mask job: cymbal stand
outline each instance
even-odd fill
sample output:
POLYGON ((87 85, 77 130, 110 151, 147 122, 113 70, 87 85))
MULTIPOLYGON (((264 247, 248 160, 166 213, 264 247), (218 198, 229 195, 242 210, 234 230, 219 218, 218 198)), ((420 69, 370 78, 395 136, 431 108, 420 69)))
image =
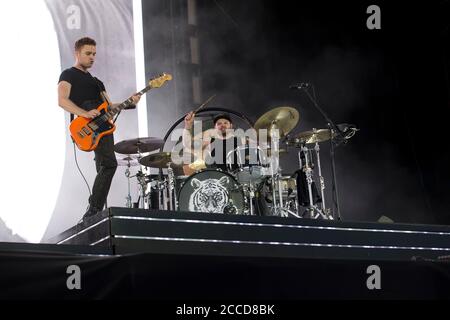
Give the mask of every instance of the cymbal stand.
POLYGON ((270 172, 272 188, 272 213, 276 215, 285 216, 281 212, 278 205, 277 200, 276 187, 278 180, 278 169, 277 154, 279 151, 278 147, 279 139, 279 133, 277 129, 275 129, 273 125, 270 131, 271 145, 272 150, 271 151, 269 166, 270 164, 270 172))
POLYGON ((137 177, 138 183, 140 187, 139 190, 140 195, 139 196, 139 208, 146 209, 147 209, 145 204, 146 192, 147 183, 145 174, 140 170, 135 176, 137 177))
POLYGON ((316 141, 314 149, 316 153, 317 164, 318 168, 318 173, 320 184, 322 203, 322 212, 326 215, 328 219, 333 220, 333 218, 331 214, 330 215, 330 210, 326 208, 325 201, 325 195, 324 191, 325 189, 325 183, 324 178, 322 175, 320 157, 320 149, 318 141, 317 143, 316 141))
POLYGON ((177 200, 175 180, 173 168, 172 170, 171 166, 171 162, 169 162, 167 171, 168 175, 168 183, 169 203, 169 210, 177 210, 178 208, 178 202, 177 200))
MULTIPOLYGON (((146 193, 147 184, 146 173, 142 170, 145 170, 145 167, 141 166, 141 168, 136 175, 140 188, 139 193, 140 193, 139 198, 139 202, 138 207, 144 209, 148 209, 148 203, 145 202, 147 194, 146 193)), ((141 142, 137 140, 137 146, 138 160, 142 159, 141 158, 141 152, 140 148, 141 142)))
POLYGON ((283 203, 283 199, 282 188, 280 178, 280 172, 281 170, 279 164, 279 130, 275 126, 275 122, 270 130, 271 144, 272 149, 270 159, 270 170, 272 185, 272 189, 273 205, 272 210, 274 215, 282 217, 288 217, 290 214, 300 219, 300 216, 287 208, 284 207, 283 203), (278 194, 278 200, 277 197, 277 192, 278 194))
POLYGON ((132 202, 130 186, 130 161, 128 161, 127 169, 125 171, 125 176, 127 177, 128 189, 128 194, 126 198, 126 207, 128 208, 132 208, 132 202))
POLYGON ((328 217, 323 213, 321 209, 317 208, 313 201, 312 185, 313 181, 312 168, 312 164, 309 158, 309 150, 306 144, 302 144, 301 148, 298 154, 300 166, 301 170, 303 166, 303 170, 305 173, 308 186, 309 204, 307 211, 309 211, 310 217, 315 219, 320 216, 325 219, 328 217), (305 159, 305 163, 302 167, 301 153, 303 152, 305 159))
POLYGON ((165 178, 163 181, 159 183, 159 189, 162 196, 162 206, 160 206, 160 209, 163 210, 168 210, 168 193, 167 181, 165 178))
POLYGON ((251 181, 250 182, 243 184, 243 189, 247 199, 249 208, 248 214, 250 215, 254 215, 254 211, 253 200, 255 196, 255 190, 253 185, 251 181))

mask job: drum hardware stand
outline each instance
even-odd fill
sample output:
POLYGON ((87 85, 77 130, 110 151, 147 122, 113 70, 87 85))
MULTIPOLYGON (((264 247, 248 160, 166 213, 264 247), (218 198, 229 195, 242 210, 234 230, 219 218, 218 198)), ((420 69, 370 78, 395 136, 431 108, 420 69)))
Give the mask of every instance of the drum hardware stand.
POLYGON ((249 208, 249 215, 254 215, 254 211, 253 200, 255 197, 255 189, 253 184, 251 181, 247 184, 248 183, 244 184, 244 194, 248 194, 249 208))
POLYGON ((140 187, 139 204, 139 208, 146 209, 145 203, 146 193, 145 188, 146 190, 147 183, 145 175, 142 171, 140 171, 134 176, 137 177, 138 183, 140 187))
POLYGON ((273 122, 270 132, 271 141, 276 143, 271 143, 272 147, 270 159, 270 169, 272 185, 272 192, 273 202, 272 211, 274 215, 282 217, 288 217, 290 214, 298 218, 301 218, 298 214, 293 212, 287 208, 285 208, 283 204, 282 191, 280 179, 280 175, 281 169, 279 166, 279 160, 278 156, 279 152, 279 133, 277 129, 275 132, 276 126, 273 122), (276 194, 278 190, 278 201, 276 194))
MULTIPOLYGON (((330 131, 330 152, 331 166, 333 181, 332 189, 333 191, 333 198, 335 205, 337 213, 337 219, 339 220, 341 219, 339 202, 338 193, 336 174, 335 159, 335 147, 334 143, 335 139, 332 137, 335 135, 336 131, 334 131, 330 122, 327 125, 330 131)), ((339 131, 341 135, 343 133, 339 131)), ((336 128, 339 130, 337 127, 336 128)))
MULTIPOLYGON (((344 136, 342 132, 334 123, 322 109, 318 104, 315 98, 314 99, 306 88, 310 86, 309 84, 301 87, 297 87, 294 89, 302 90, 304 91, 315 107, 325 119, 330 130, 330 154, 331 158, 332 180, 333 198, 336 211, 332 213, 331 217, 334 219, 335 218, 334 214, 337 213, 337 220, 341 220, 340 209, 339 205, 337 185, 335 169, 335 146, 334 144, 336 140, 336 146, 338 146, 342 143, 346 143, 347 141, 344 136)), ((315 87, 311 85, 314 88, 315 87)))
MULTIPOLYGON (((147 194, 146 196, 146 191, 147 183, 145 174, 142 170, 142 166, 141 168, 135 176, 137 177, 138 183, 140 187, 139 190, 140 188, 139 202, 138 207, 143 209, 147 209, 146 206, 146 201, 145 201, 147 194)), ((142 157, 141 155, 140 144, 142 144, 138 140, 137 144, 137 148, 138 158, 139 161, 142 157)))
POLYGON ((130 163, 128 163, 127 168, 125 172, 125 176, 127 177, 128 187, 128 194, 126 198, 126 207, 128 208, 132 208, 132 201, 130 187, 130 163))
MULTIPOLYGON (((307 145, 303 143, 298 154, 299 163, 300 169, 305 173, 308 186, 309 205, 306 211, 309 212, 309 218, 317 219, 320 215, 323 219, 328 219, 328 218, 325 212, 324 198, 322 200, 322 209, 320 209, 314 204, 313 199, 312 185, 313 181, 312 169, 311 162, 308 155, 309 151, 307 145), (301 157, 301 153, 303 153, 305 158, 305 163, 304 166, 301 157)), ((321 179, 321 192, 323 198, 324 196, 324 187, 323 178, 321 175, 320 162, 318 162, 319 170, 319 175, 321 179)), ((315 147, 318 147, 317 142, 315 147)), ((318 152, 318 149, 315 150, 318 152)))
POLYGON ((169 162, 167 171, 168 173, 168 189, 169 197, 168 195, 169 201, 169 210, 178 210, 178 202, 177 200, 175 180, 173 169, 171 167, 171 162, 169 162))
POLYGON ((330 214, 330 210, 326 208, 325 201, 325 193, 324 195, 325 185, 324 178, 322 175, 321 167, 320 154, 320 149, 318 141, 317 143, 316 141, 314 149, 316 153, 316 156, 318 168, 318 173, 320 184, 322 203, 322 212, 326 215, 328 219, 333 220, 333 216, 330 214))
POLYGON ((160 210, 168 210, 168 203, 167 184, 167 180, 165 179, 164 181, 159 183, 159 189, 162 196, 162 207, 160 204, 160 210))

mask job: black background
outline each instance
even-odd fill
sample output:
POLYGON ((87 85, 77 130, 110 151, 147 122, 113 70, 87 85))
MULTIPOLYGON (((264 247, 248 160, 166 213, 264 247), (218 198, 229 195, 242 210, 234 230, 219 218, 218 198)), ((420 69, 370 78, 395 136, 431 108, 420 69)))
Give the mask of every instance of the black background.
MULTIPOLYGON (((204 95, 218 94, 215 104, 241 111, 254 121, 265 112, 277 106, 286 105, 297 107, 301 119, 294 133, 325 127, 326 122, 303 92, 288 90, 289 85, 298 82, 312 82, 320 105, 335 123, 354 123, 361 129, 349 143, 337 150, 336 163, 342 220, 376 220, 384 214, 396 222, 450 224, 449 201, 449 162, 447 118, 449 107, 449 29, 450 1, 440 1, 412 4, 405 1, 348 1, 342 2, 316 1, 198 1, 198 32, 201 48, 201 71, 204 95), (365 12, 370 4, 377 4, 381 10, 381 30, 369 30, 365 24, 369 14, 365 12)), ((331 192, 328 152, 328 144, 322 146, 328 196, 331 192)), ((295 152, 284 163, 287 173, 295 169, 295 152)))

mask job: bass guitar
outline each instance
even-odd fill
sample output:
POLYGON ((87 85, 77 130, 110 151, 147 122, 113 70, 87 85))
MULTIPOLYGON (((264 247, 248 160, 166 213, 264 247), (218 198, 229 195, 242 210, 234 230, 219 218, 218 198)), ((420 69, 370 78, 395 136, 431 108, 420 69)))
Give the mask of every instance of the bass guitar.
MULTIPOLYGON (((130 106, 133 103, 132 96, 119 105, 112 107, 105 101, 95 108, 101 113, 97 117, 90 119, 79 116, 70 123, 69 128, 70 133, 73 140, 79 149, 83 151, 90 151, 95 150, 103 136, 111 134, 115 131, 116 127, 113 121, 114 117, 122 110, 130 106)), ((172 76, 165 73, 155 78, 150 80, 148 86, 143 89, 136 94, 140 96, 152 89, 161 87, 165 82, 171 80, 172 76)))

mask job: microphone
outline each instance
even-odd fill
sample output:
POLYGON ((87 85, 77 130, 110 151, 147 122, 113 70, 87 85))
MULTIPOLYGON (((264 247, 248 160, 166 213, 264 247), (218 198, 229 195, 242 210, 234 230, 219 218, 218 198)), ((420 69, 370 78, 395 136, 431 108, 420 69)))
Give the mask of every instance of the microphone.
POLYGON ((296 84, 290 85, 289 88, 291 89, 295 89, 299 90, 310 87, 310 84, 308 83, 298 83, 296 84))
POLYGON ((355 126, 357 125, 344 123, 342 124, 338 124, 337 126, 339 130, 343 133, 345 139, 347 140, 351 138, 355 135, 357 131, 360 131, 360 129, 355 126))

